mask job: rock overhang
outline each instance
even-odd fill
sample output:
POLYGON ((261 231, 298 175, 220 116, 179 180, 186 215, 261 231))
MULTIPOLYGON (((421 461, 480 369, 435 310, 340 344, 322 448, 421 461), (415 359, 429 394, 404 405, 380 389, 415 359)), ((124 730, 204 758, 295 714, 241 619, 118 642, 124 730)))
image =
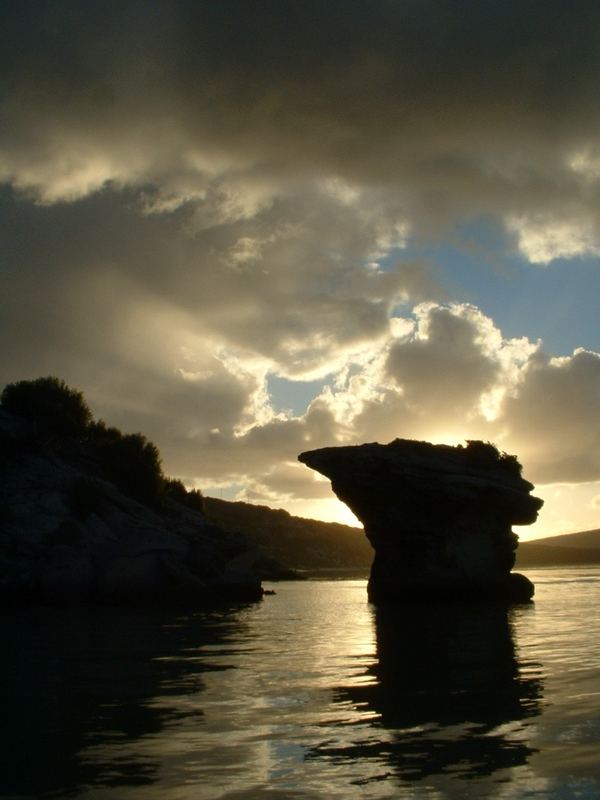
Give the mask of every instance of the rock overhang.
POLYGON ((353 446, 329 447, 301 453, 298 460, 331 479, 333 491, 360 519, 375 551, 368 596, 377 601, 423 597, 491 598, 522 600, 533 594, 533 585, 525 578, 511 574, 518 537, 510 530, 513 524, 525 525, 534 522, 543 501, 529 494, 534 486, 521 476, 521 467, 516 457, 502 453, 492 444, 476 441, 457 447, 397 438, 386 445, 374 443, 353 446))

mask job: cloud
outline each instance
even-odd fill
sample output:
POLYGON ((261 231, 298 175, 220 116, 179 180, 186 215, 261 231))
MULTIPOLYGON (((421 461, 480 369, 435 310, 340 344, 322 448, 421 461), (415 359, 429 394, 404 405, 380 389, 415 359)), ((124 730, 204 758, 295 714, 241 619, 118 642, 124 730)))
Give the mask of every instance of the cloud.
POLYGON ((598 245, 597 234, 592 221, 579 218, 557 217, 532 217, 513 218, 508 220, 508 228, 517 235, 519 250, 531 263, 545 265, 557 258, 571 258, 589 255, 596 256, 600 255, 600 246, 598 245))
MULTIPOLYGON (((458 443, 475 438, 494 441, 503 449, 519 456, 527 477, 537 483, 574 483, 600 481, 600 451, 597 433, 597 411, 600 394, 600 354, 579 349, 570 357, 552 358, 541 351, 538 343, 505 339, 489 318, 471 306, 439 306, 431 304, 417 308, 412 332, 401 339, 389 338, 371 352, 371 358, 341 371, 300 416, 272 415, 263 422, 249 423, 241 436, 225 429, 200 435, 186 443, 190 473, 232 482, 251 481, 255 495, 265 502, 284 497, 307 498, 322 496, 323 487, 308 486, 290 462, 303 450, 329 445, 391 440, 398 437, 458 443)), ((183 451, 172 462, 183 463, 183 451)))
POLYGON ((415 306, 412 318, 395 318, 388 340, 362 366, 350 371, 345 383, 324 397, 339 421, 341 434, 359 439, 387 441, 398 436, 409 438, 429 438, 460 441, 465 438, 492 438, 499 430, 502 404, 505 396, 519 385, 526 365, 539 346, 524 339, 506 339, 490 318, 473 306, 466 304, 443 305, 428 303, 415 306))
POLYGON ((384 0, 350 8, 345 2, 289 4, 268 2, 250 10, 241 0, 205 3, 97 5, 93 13, 70 0, 56 3, 18 3, 4 12, 3 68, 7 88, 0 102, 4 123, 0 140, 0 177, 42 202, 74 201, 107 186, 149 188, 148 208, 171 209, 184 202, 197 202, 205 225, 252 218, 304 183, 326 185, 339 202, 369 210, 369 192, 375 189, 392 194, 402 231, 429 232, 474 214, 495 215, 514 228, 515 220, 545 219, 543 231, 518 222, 522 252, 538 261, 598 248, 598 231, 572 223, 597 211, 598 102, 594 84, 600 60, 596 40, 600 11, 593 3, 580 2, 566 14, 562 3, 547 3, 542 10, 520 3, 471 3, 459 13, 449 0, 392 4, 384 0))
POLYGON ((350 352, 359 351, 387 334, 389 310, 402 299, 432 297, 442 294, 423 264, 408 260, 384 269, 371 261, 384 232, 395 232, 396 216, 373 199, 370 213, 339 205, 327 191, 307 187, 250 219, 198 229, 198 204, 190 204, 174 212, 148 216, 140 211, 140 194, 106 191, 71 205, 35 206, 4 191, 0 197, 3 247, 10 267, 0 276, 8 302, 6 328, 21 333, 13 345, 24 357, 11 359, 22 364, 33 354, 41 337, 52 368, 69 375, 70 351, 77 350, 73 357, 123 360, 129 350, 143 351, 153 362, 168 342, 192 348, 224 347, 241 352, 254 361, 258 356, 278 374, 312 379, 338 369, 350 352))
POLYGON ((316 473, 308 471, 305 467, 297 462, 285 462, 277 465, 268 472, 260 476, 253 477, 248 483, 238 499, 257 500, 263 503, 269 502, 275 504, 293 500, 321 500, 330 499, 332 495, 329 481, 321 479, 316 473))
POLYGON ((284 495, 298 492, 289 471, 273 472, 279 463, 288 462, 303 450, 321 446, 377 440, 386 442, 398 436, 461 441, 466 438, 492 439, 502 431, 505 421, 500 412, 502 399, 509 390, 518 386, 537 345, 517 340, 505 340, 490 319, 472 306, 462 305, 442 306, 430 303, 416 307, 413 319, 406 319, 399 339, 391 333, 373 345, 368 354, 346 364, 328 383, 302 416, 276 415, 264 424, 250 427, 238 438, 214 437, 203 446, 211 468, 222 476, 233 469, 239 471, 231 480, 263 475, 253 483, 255 494, 261 484, 265 493, 262 502, 267 502, 275 488, 284 495), (493 414, 487 414, 490 394, 499 393, 493 414), (277 484, 267 477, 276 474, 279 478, 277 484))
MULTIPOLYGON (((443 306, 428 304, 416 308, 413 326, 406 325, 401 339, 392 337, 371 353, 371 359, 344 372, 327 386, 308 414, 323 413, 328 424, 312 433, 311 442, 349 444, 376 440, 385 442, 397 437, 417 438, 458 443, 473 437, 496 442, 501 448, 518 455, 529 479, 539 483, 575 483, 600 480, 596 418, 600 388, 600 354, 578 350, 570 357, 552 358, 540 350, 540 343, 519 339, 506 339, 489 318, 471 305, 443 306)), ((254 430, 245 444, 258 443, 266 433, 273 455, 281 445, 281 459, 287 446, 307 449, 307 417, 275 422, 265 431, 254 430)))
POLYGON ((579 349, 570 357, 551 358, 539 352, 528 365, 524 380, 515 396, 506 401, 503 415, 509 430, 507 438, 515 446, 519 446, 523 458, 528 464, 535 479, 545 483, 565 481, 573 483, 598 480, 600 476, 600 436, 597 423, 598 407, 600 396, 600 354, 579 349))
POLYGON ((408 340, 400 340, 392 345, 389 352, 386 367, 387 372, 402 389, 404 400, 408 406, 418 409, 418 413, 436 416, 468 412, 469 407, 476 408, 483 393, 491 388, 497 379, 500 366, 493 354, 485 352, 480 339, 480 331, 475 321, 453 313, 449 308, 434 307, 420 313, 421 321, 415 336, 408 340))

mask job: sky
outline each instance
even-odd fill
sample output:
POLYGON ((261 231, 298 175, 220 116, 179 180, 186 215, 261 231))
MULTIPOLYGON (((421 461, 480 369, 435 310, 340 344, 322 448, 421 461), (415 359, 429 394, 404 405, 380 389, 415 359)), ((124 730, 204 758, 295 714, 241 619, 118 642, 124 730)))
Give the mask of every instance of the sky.
POLYGON ((261 503, 306 516, 352 522, 350 512, 333 497, 329 483, 296 461, 299 452, 317 447, 412 438, 455 444, 481 438, 518 457, 545 505, 535 526, 519 531, 522 539, 600 527, 600 6, 594 2, 513 2, 429 0, 260 0, 98 2, 3 0, 0 4, 0 337, 0 384, 52 374, 83 391, 95 414, 125 431, 141 431, 160 447, 166 472, 209 495, 261 503))

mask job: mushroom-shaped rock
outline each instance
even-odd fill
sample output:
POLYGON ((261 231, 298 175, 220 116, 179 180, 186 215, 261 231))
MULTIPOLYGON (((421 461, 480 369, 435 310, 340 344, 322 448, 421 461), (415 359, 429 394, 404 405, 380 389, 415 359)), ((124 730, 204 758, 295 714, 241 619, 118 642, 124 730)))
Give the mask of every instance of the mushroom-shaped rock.
POLYGON ((370 600, 377 603, 402 600, 498 600, 506 602, 526 602, 533 596, 534 586, 525 576, 512 573, 518 539, 511 529, 513 524, 524 525, 534 522, 543 501, 530 495, 533 485, 521 478, 521 467, 516 458, 499 452, 492 444, 475 441, 455 447, 411 440, 398 439, 386 445, 374 443, 357 446, 331 447, 301 453, 299 460, 330 479, 335 493, 363 523, 365 532, 375 551, 368 589, 370 600))

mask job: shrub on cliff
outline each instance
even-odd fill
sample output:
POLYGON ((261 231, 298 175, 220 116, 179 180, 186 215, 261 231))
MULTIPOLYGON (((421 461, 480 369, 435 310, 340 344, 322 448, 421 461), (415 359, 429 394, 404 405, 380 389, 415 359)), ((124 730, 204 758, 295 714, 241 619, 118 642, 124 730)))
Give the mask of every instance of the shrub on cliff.
POLYGON ((24 380, 6 385, 0 398, 1 407, 10 413, 32 420, 39 435, 53 434, 59 437, 69 439, 79 439, 84 437, 92 420, 92 414, 81 392, 71 388, 62 380, 52 376, 30 380, 24 380))
POLYGON ((181 480, 175 479, 167 479, 165 487, 166 495, 172 499, 194 510, 204 512, 204 498, 201 492, 197 489, 187 490, 181 480))
POLYGON ((485 442, 478 440, 467 440, 466 455, 467 459, 475 465, 482 466, 499 466, 517 478, 521 475, 522 468, 516 457, 505 452, 498 450, 496 446, 489 442, 485 442))
POLYGON ((154 503, 160 499, 164 490, 166 481, 162 471, 159 449, 141 433, 123 434, 116 428, 106 426, 101 420, 90 425, 89 436, 95 454, 109 479, 141 502, 154 503))
MULTIPOLYGON (((164 477, 159 449, 141 433, 124 434, 116 427, 107 426, 102 420, 96 421, 81 392, 71 388, 62 380, 52 376, 30 380, 24 380, 6 385, 0 396, 0 405, 6 412, 32 421, 36 434, 44 444, 60 445, 66 441, 78 440, 83 443, 80 453, 96 462, 104 477, 141 502, 158 506, 166 495, 196 511, 203 511, 204 498, 199 490, 187 491, 181 481, 164 477)), ((68 498, 76 517, 83 518, 102 505, 102 492, 92 479, 71 487, 68 498)), ((17 454, 21 446, 5 435, 0 447, 0 460, 6 461, 17 454)))
POLYGON ((197 489, 192 489, 187 492, 187 496, 185 502, 186 505, 191 508, 198 511, 203 512, 205 507, 204 501, 204 497, 201 491, 197 489))

